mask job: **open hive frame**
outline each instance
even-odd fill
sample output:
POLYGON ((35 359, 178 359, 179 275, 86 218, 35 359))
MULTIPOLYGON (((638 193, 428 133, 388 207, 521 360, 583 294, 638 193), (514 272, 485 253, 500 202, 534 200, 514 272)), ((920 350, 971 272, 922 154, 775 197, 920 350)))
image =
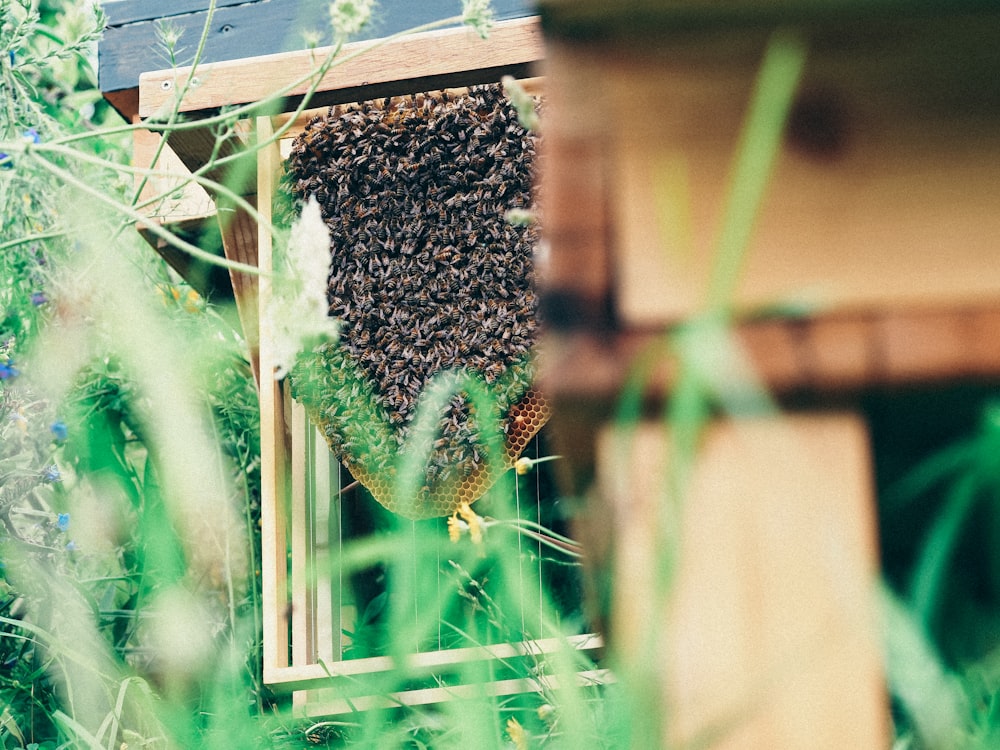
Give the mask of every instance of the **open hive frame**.
MULTIPOLYGON (((567 645, 586 651, 601 648, 601 638, 589 634, 565 641, 555 639, 414 653, 408 657, 407 672, 433 677, 440 684, 385 696, 364 694, 346 698, 336 688, 348 689, 357 675, 384 673, 399 666, 391 656, 343 660, 340 638, 343 612, 335 579, 317 580, 315 570, 326 570, 335 556, 342 471, 303 409, 272 376, 275 358, 266 341, 258 341, 259 312, 270 292, 266 275, 260 278, 235 272, 231 274, 238 309, 250 346, 254 369, 261 386, 263 651, 263 682, 277 693, 291 693, 299 710, 308 715, 327 715, 371 708, 433 703, 472 691, 498 696, 539 690, 546 686, 537 679, 494 680, 486 686, 445 685, 437 677, 470 662, 522 658, 531 660, 567 645)), ((352 53, 370 44, 347 45, 343 52, 346 62, 331 69, 315 89, 309 104, 326 106, 498 81, 503 74, 523 77, 543 55, 536 18, 499 23, 485 42, 465 27, 398 38, 354 59, 352 53)), ((259 101, 304 76, 324 54, 321 50, 206 65, 197 69, 146 73, 140 79, 138 118, 151 116, 173 102, 174 93, 197 81, 180 103, 180 110, 195 119, 227 106, 259 101)), ((285 148, 309 119, 309 113, 294 112, 306 91, 304 85, 291 88, 283 106, 285 114, 257 116, 248 122, 246 138, 268 143, 279 130, 282 138, 257 152, 256 182, 242 192, 268 221, 285 148)), ((250 214, 237 207, 219 205, 218 212, 226 258, 271 271, 271 236, 258 230, 250 214)), ((182 175, 202 169, 216 145, 209 128, 174 131, 158 165, 169 162, 182 175)), ((197 191, 189 191, 183 200, 154 218, 163 223, 197 224, 212 215, 214 207, 197 191)), ((137 165, 150 167, 161 137, 140 131, 136 138, 137 165)), ((585 685, 607 678, 602 669, 578 674, 585 685)), ((224 183, 226 174, 206 175, 224 183)))

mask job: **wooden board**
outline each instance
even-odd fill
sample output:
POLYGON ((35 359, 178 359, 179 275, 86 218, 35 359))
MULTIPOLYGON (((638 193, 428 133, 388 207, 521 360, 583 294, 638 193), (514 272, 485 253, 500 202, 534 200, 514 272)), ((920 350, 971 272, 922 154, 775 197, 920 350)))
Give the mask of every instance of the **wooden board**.
MULTIPOLYGON (((263 676, 266 685, 274 680, 276 672, 289 664, 289 611, 287 533, 288 525, 287 485, 289 474, 284 397, 280 385, 273 377, 275 362, 272 343, 265 337, 260 340, 259 357, 261 428, 261 541, 263 676)), ((258 232, 258 265, 263 274, 259 283, 259 309, 264 310, 270 299, 270 274, 272 270, 271 235, 267 232, 258 232)), ((277 142, 259 154, 258 185, 268 195, 278 170, 279 157, 277 142)), ((270 117, 257 118, 258 138, 267 139, 271 133, 270 117)), ((270 220, 271 210, 270 201, 263 201, 259 211, 266 220, 270 220)))
MULTIPOLYGON (((306 48, 306 34, 316 34, 324 44, 331 36, 328 0, 216 0, 214 14, 209 18, 209 0, 173 0, 169 3, 152 0, 109 0, 102 4, 108 23, 98 51, 98 77, 102 92, 111 93, 134 89, 142 72, 164 68, 165 55, 158 34, 159 25, 170 27, 180 34, 178 64, 188 64, 200 38, 205 34, 204 63, 244 58, 250 53, 255 55, 274 54, 306 48)), ((357 35, 356 40, 384 37, 424 24, 456 16, 460 5, 454 0, 381 0, 372 21, 357 35)), ((498 20, 530 15, 530 10, 525 0, 493 0, 492 6, 498 20)))
MULTIPOLYGON (((333 67, 319 84, 315 106, 456 86, 499 79, 503 73, 518 73, 516 66, 527 66, 541 59, 543 52, 540 31, 536 17, 497 23, 486 41, 467 27, 414 34, 387 42, 374 54, 354 54, 371 46, 370 42, 350 43, 341 52, 344 62, 333 67)), ((195 75, 199 82, 180 104, 181 111, 190 112, 259 101, 287 86, 291 102, 308 90, 308 77, 330 48, 315 50, 249 58, 200 66, 195 75)), ((146 72, 140 78, 140 117, 149 117, 173 101, 175 88, 181 86, 192 73, 187 69, 146 72)))
MULTIPOLYGON (((993 73, 1000 64, 1000 27, 995 16, 969 15, 926 22, 918 19, 813 34, 806 71, 780 157, 749 247, 734 304, 742 311, 789 302, 823 312, 920 305, 979 304, 1000 294, 1000 215, 993 209, 1000 199, 1000 185, 991 166, 1000 158, 1000 85, 993 73)), ((568 297, 582 307, 600 308, 600 301, 574 299, 608 289, 604 303, 623 327, 661 326, 703 309, 740 129, 767 34, 760 31, 716 32, 650 39, 549 44, 546 148, 552 157, 543 167, 546 225, 552 248, 552 285, 557 304, 568 297), (578 280, 570 271, 581 256, 586 259, 578 280), (574 216, 580 227, 576 236, 570 234, 574 216)))
POLYGON ((680 498, 669 493, 667 432, 660 424, 644 423, 633 432, 605 430, 599 443, 601 492, 611 504, 613 555, 610 565, 614 583, 611 642, 619 661, 636 676, 651 671, 658 694, 649 704, 663 708, 663 747, 698 746, 698 738, 721 750, 755 748, 887 748, 887 701, 880 668, 880 642, 875 607, 877 553, 868 441, 862 422, 849 414, 789 417, 713 423, 704 436, 687 493, 680 498), (665 591, 656 571, 673 571, 665 591))
MULTIPOLYGON (((724 346, 706 339, 704 344, 717 352, 716 375, 738 386, 740 377, 746 377, 780 401, 808 397, 812 400, 850 397, 870 388, 914 386, 966 381, 995 382, 1000 380, 1000 301, 981 305, 907 308, 867 312, 844 312, 798 318, 766 318, 738 322, 724 334, 724 346)), ((619 396, 637 362, 652 354, 656 363, 645 383, 649 399, 660 404, 676 381, 677 355, 667 345, 666 332, 645 329, 613 333, 605 331, 549 333, 541 359, 541 385, 556 404, 589 402, 606 413, 619 396)))

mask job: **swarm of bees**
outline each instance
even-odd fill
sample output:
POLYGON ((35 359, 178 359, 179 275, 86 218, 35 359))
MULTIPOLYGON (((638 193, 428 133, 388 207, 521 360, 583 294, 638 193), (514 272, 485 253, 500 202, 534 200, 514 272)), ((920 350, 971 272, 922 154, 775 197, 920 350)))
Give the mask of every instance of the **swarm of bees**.
POLYGON ((412 518, 448 515, 462 503, 476 500, 511 466, 549 415, 544 400, 532 389, 537 300, 532 259, 538 229, 506 221, 508 210, 531 208, 535 136, 523 128, 499 85, 362 103, 313 119, 293 144, 283 179, 287 213, 307 197, 315 195, 331 233, 330 315, 342 321, 340 340, 302 356, 290 375, 292 392, 323 431, 334 453, 385 507, 412 518), (417 497, 395 498, 397 456, 407 451, 418 403, 434 376, 447 370, 474 374, 495 405, 496 415, 479 415, 469 392, 454 393, 441 416, 417 497), (492 417, 502 431, 503 457, 487 455, 492 417))

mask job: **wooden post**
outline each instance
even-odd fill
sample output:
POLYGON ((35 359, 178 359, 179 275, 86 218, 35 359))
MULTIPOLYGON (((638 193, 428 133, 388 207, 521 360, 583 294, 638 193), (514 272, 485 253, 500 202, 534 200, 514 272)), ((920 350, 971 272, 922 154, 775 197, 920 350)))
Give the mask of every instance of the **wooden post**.
MULTIPOLYGON (((274 682, 276 673, 289 664, 289 635, 287 563, 287 499, 288 461, 282 389, 274 377, 275 362, 271 342, 262 336, 260 347, 261 466, 262 582, 264 683, 274 682)), ((271 290, 269 275, 272 269, 271 234, 260 231, 258 239, 258 260, 261 273, 259 303, 262 316, 270 297, 271 290)), ((278 169, 278 146, 275 142, 259 153, 258 182, 265 190, 273 183, 278 169)), ((263 142, 272 136, 270 117, 257 117, 256 122, 257 137, 263 142)), ((262 217, 270 220, 270 204, 266 203, 261 206, 262 217)))
POLYGON ((612 506, 614 599, 610 633, 629 675, 653 666, 663 728, 662 747, 694 747, 711 737, 711 748, 887 748, 887 702, 880 670, 880 634, 873 596, 878 573, 870 461, 865 424, 850 414, 721 421, 708 426, 686 492, 671 494, 670 439, 665 426, 646 422, 634 430, 608 428, 601 434, 599 446, 602 493, 612 506))

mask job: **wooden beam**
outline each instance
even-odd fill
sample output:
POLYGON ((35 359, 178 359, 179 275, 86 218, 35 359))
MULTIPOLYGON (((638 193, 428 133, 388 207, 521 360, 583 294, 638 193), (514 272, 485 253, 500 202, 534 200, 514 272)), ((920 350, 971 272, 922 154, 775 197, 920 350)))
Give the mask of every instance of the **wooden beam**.
POLYGON ((273 671, 272 678, 268 683, 275 692, 283 693, 329 686, 338 680, 351 682, 354 677, 389 672, 400 669, 411 675, 423 675, 453 670, 471 662, 489 660, 508 660, 520 657, 540 657, 569 649, 584 652, 598 652, 604 648, 603 638, 595 634, 583 634, 564 639, 554 638, 439 650, 408 654, 403 664, 388 656, 368 657, 323 664, 317 663, 287 666, 273 671))
MULTIPOLYGON (((273 343, 264 338, 260 342, 261 474, 261 514, 262 536, 261 544, 262 596, 263 680, 270 684, 276 671, 289 665, 289 646, 287 524, 288 441, 286 435, 284 413, 284 399, 281 387, 274 377, 274 361, 273 343)), ((258 240, 259 266, 263 275, 259 283, 259 309, 265 309, 271 294, 269 274, 272 270, 271 234, 261 231, 258 240)), ((277 144, 273 143, 260 154, 258 179, 261 185, 268 186, 276 173, 279 157, 277 144)), ((257 118, 258 137, 266 140, 271 134, 270 117, 257 118)), ((265 219, 270 220, 271 206, 267 202, 259 208, 265 219)))
MULTIPOLYGON (((213 14, 209 14, 210 0, 109 0, 102 5, 106 15, 107 26, 98 51, 98 75, 102 91, 113 92, 136 87, 141 73, 162 67, 166 58, 161 29, 164 25, 179 36, 177 55, 186 64, 203 35, 202 63, 239 59, 252 50, 258 55, 282 53, 307 47, 306 36, 330 38, 329 0, 215 0, 213 14)), ((352 38, 359 40, 384 37, 454 16, 460 8, 457 0, 380 0, 372 21, 352 38)), ((496 19, 524 17, 531 13, 531 3, 526 0, 492 0, 491 5, 496 19)))
MULTIPOLYGON (((484 683, 406 690, 388 694, 364 696, 350 699, 324 695, 324 691, 318 691, 319 697, 314 698, 310 695, 308 702, 302 702, 301 713, 310 717, 323 717, 381 709, 394 709, 403 706, 422 706, 458 700, 472 701, 481 700, 485 697, 499 697, 562 689, 567 681, 556 676, 499 680, 484 683)), ((582 687, 602 685, 615 682, 614 675, 607 668, 582 671, 571 675, 570 683, 582 687)))
MULTIPOLYGON (((372 41, 346 44, 340 54, 345 62, 335 64, 319 84, 318 93, 339 95, 317 97, 316 106, 430 89, 444 88, 494 80, 517 66, 527 66, 543 58, 543 46, 537 17, 501 22, 495 25, 487 41, 467 27, 414 34, 387 41, 371 54, 355 54, 373 46, 372 41)), ((180 111, 187 112, 210 111, 223 106, 257 102, 305 77, 315 70, 330 48, 248 58, 200 66, 194 74, 198 82, 180 104, 180 111)), ((143 73, 140 79, 140 117, 149 117, 173 104, 176 90, 185 84, 192 75, 190 68, 143 73)), ((300 83, 290 88, 288 99, 301 99, 308 89, 308 83, 300 83)))
MULTIPOLYGON (((1000 303, 956 307, 904 308, 895 310, 839 312, 800 318, 767 318, 736 323, 731 331, 733 349, 742 359, 742 366, 723 359, 724 366, 739 366, 746 369, 715 373, 721 378, 729 377, 734 382, 748 374, 777 398, 849 396, 871 387, 925 385, 958 380, 1000 381, 1000 303)), ((655 362, 645 382, 646 395, 654 402, 661 402, 676 380, 677 356, 665 346, 669 332, 648 329, 623 332, 551 332, 541 359, 541 387, 554 402, 604 404, 604 413, 618 398, 639 360, 652 355, 655 362)))

